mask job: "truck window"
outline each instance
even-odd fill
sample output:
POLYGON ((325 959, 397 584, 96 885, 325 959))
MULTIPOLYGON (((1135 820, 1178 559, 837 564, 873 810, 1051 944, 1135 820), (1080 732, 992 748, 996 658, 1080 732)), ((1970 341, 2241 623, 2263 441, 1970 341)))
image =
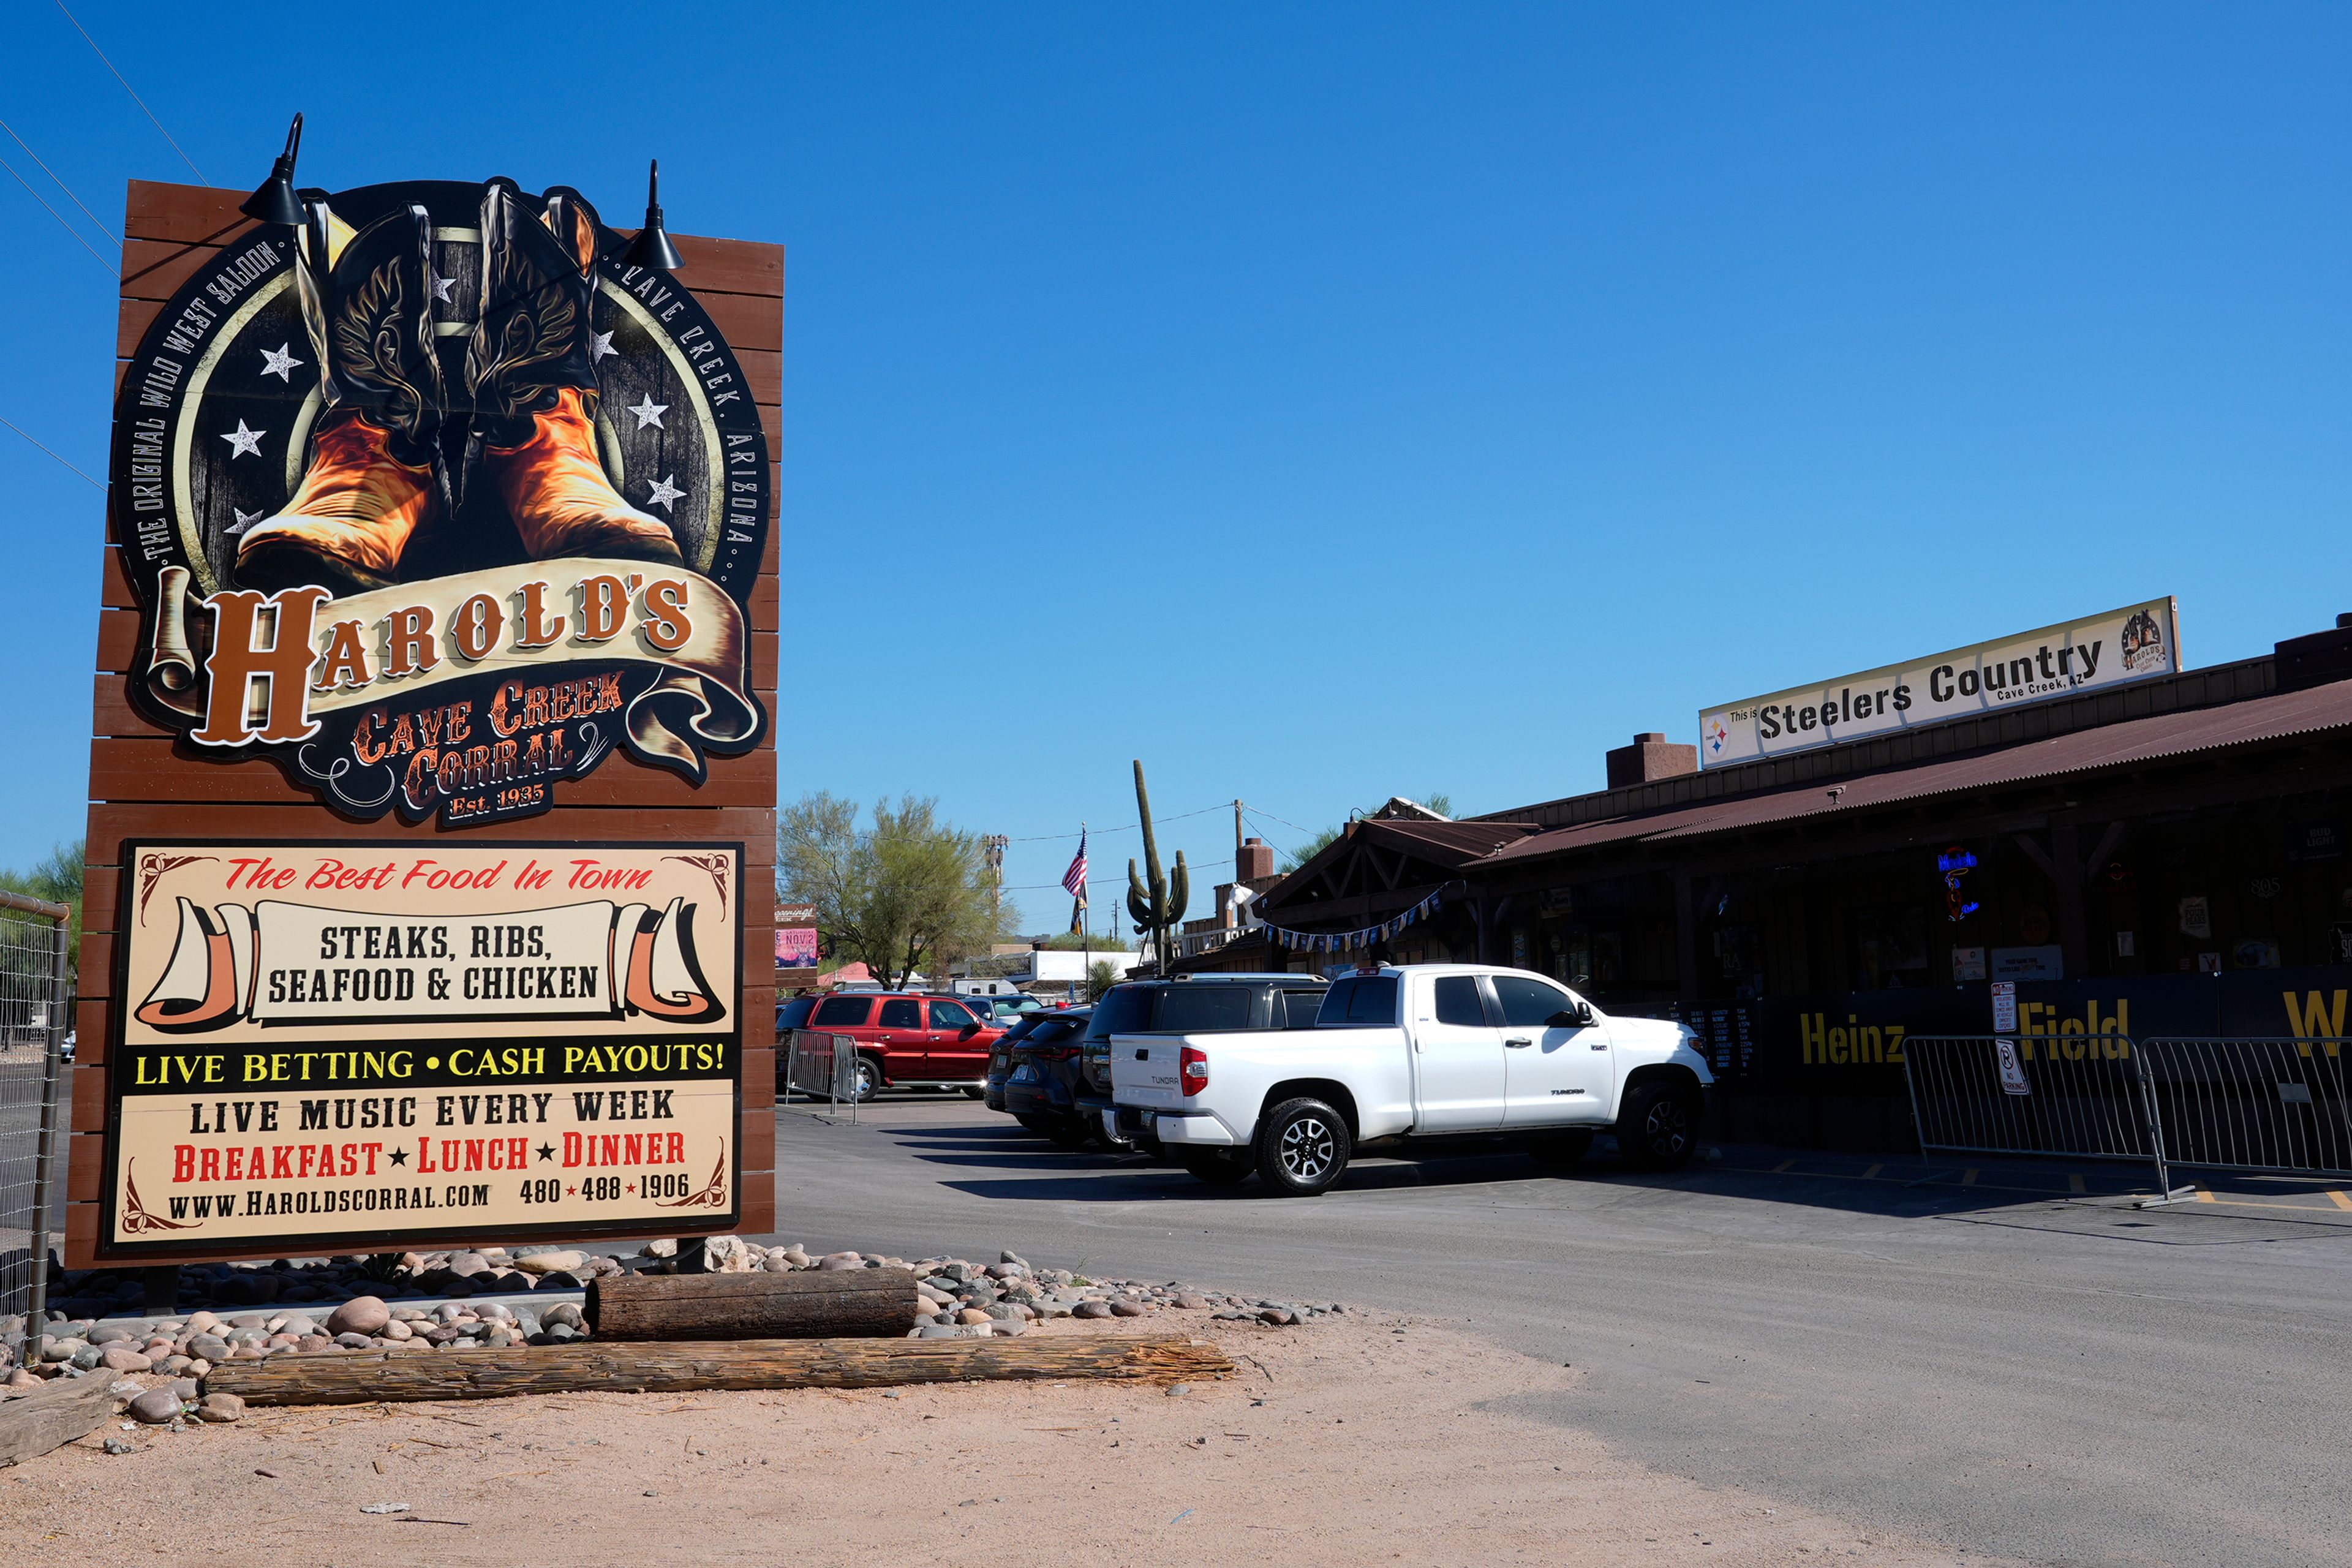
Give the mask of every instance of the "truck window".
POLYGON ((1166 987, 1160 992, 1160 1005, 1152 1027, 1156 1032, 1179 1033, 1246 1030, 1252 1023, 1253 988, 1242 985, 1182 985, 1166 987))
POLYGON ((919 1002, 911 999, 900 1000, 895 999, 883 1002, 878 1024, 881 1027, 919 1029, 923 1026, 919 1002))
POLYGON ((1316 1019, 1318 1026, 1393 1026, 1398 1020, 1397 979, 1391 975, 1343 977, 1332 984, 1316 1019))
POLYGON ((1486 1027, 1486 1021, 1475 974, 1440 976, 1434 982, 1435 1021, 1443 1025, 1476 1027, 1486 1027))
POLYGON ((1314 1027, 1325 994, 1321 989, 1308 990, 1302 989, 1279 992, 1276 998, 1276 1016, 1270 1022, 1270 1026, 1291 1029, 1314 1027))
POLYGON ((814 1011, 811 1022, 812 1026, 818 1028, 856 1026, 864 1024, 872 1006, 872 998, 832 995, 822 1000, 814 1011))
POLYGON ((1111 1034, 1142 1032, 1150 1027, 1151 1005, 1150 989, 1138 985, 1119 985, 1106 993, 1096 1005, 1087 1037, 1088 1040, 1107 1040, 1111 1034))
POLYGON ((1497 975, 1491 977, 1494 990, 1502 1010, 1505 1026, 1541 1027, 1549 1017, 1571 1005, 1567 994, 1535 980, 1516 976, 1497 975))
POLYGON ((967 1007, 958 1002, 936 1001, 930 1004, 931 1026, 934 1029, 961 1029, 979 1022, 967 1007))

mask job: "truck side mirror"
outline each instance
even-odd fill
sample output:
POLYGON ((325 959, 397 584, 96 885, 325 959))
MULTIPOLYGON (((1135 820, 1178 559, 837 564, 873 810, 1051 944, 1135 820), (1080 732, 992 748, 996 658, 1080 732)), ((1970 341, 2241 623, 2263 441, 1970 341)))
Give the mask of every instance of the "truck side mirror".
POLYGON ((1591 1026, 1595 1019, 1590 1005, 1579 1002, 1574 1006, 1559 1011, 1546 1020, 1546 1026, 1579 1028, 1591 1026))

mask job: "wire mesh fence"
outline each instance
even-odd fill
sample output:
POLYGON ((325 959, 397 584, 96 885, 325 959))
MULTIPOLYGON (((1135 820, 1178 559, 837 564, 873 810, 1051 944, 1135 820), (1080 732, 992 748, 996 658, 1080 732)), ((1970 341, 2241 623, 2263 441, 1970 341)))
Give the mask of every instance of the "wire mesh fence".
POLYGON ((2140 1044, 2166 1155, 2175 1163, 2219 1168, 2352 1175, 2352 1122, 2347 1122, 2346 1039, 2150 1037, 2140 1044))
POLYGON ((38 1349, 26 1341, 37 1332, 45 1300, 58 1127, 68 1013, 66 974, 68 909, 16 895, 0 893, 0 1341, 15 1362, 29 1361, 38 1349))

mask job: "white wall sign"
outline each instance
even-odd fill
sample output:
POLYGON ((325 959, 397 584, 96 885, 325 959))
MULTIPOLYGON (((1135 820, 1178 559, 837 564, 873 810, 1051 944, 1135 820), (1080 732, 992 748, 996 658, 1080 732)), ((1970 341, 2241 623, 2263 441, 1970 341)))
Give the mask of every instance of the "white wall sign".
POLYGON ((1701 766, 1723 766, 2170 674, 2180 668, 2175 600, 2165 597, 2038 630, 1702 710, 1699 750, 1701 766))

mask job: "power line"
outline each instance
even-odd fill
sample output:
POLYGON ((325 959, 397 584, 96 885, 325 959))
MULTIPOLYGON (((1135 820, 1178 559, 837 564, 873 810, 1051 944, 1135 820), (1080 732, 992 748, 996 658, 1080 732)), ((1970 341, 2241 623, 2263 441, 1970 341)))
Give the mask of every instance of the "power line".
POLYGON ((5 169, 44 208, 110 276, 119 278, 116 268, 106 261, 77 229, 72 226, 40 194, 36 188, 3 159, 0 159, 0 169, 5 169))
POLYGON ((0 416, 0 425, 4 425, 32 445, 102 492, 105 487, 62 456, 30 436, 4 416, 0 416))
MULTIPOLYGON (((1152 819, 1154 826, 1230 809, 1232 802, 1220 802, 1211 806, 1181 814, 1171 815, 1152 819)), ((1012 837, 1008 841, 1012 843, 1076 840, 1082 836, 1076 833, 1012 837)), ((1090 830, 1097 835, 1135 830, 1139 826, 1139 823, 1090 830)))
POLYGON ((190 159, 100 47, 61 0, 57 0, 58 6, 123 87, 133 100, 202 184, 210 184, 190 159))
POLYGON ((112 243, 121 244, 113 233, 40 157, 35 150, 4 120, 0 120, 0 130, 5 130, 37 164, 74 203, 112 243))

